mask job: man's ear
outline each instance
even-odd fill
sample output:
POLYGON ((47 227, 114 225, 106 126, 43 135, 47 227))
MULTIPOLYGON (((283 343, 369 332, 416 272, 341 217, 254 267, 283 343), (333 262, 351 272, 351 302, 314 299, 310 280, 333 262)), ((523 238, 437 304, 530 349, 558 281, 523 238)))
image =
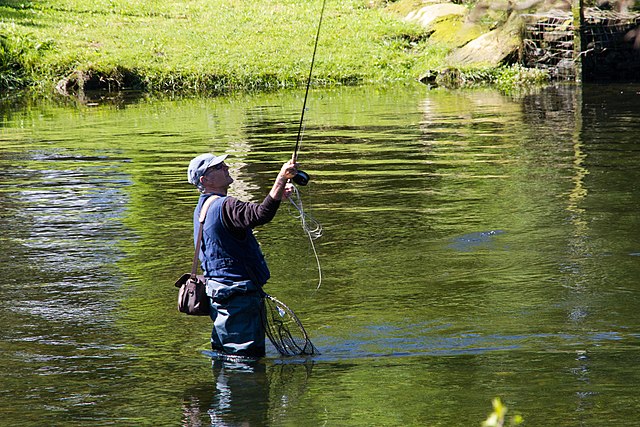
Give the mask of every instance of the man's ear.
POLYGON ((201 176, 200 178, 199 176, 199 182, 202 184, 204 184, 205 176, 201 176))

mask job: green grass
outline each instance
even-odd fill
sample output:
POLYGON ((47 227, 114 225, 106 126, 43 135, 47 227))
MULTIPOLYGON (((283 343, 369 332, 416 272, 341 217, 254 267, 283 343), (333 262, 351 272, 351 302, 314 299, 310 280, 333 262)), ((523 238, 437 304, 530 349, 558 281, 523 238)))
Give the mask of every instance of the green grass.
MULTIPOLYGON (((0 88, 36 87, 48 91, 62 80, 69 88, 80 85, 115 89, 132 88, 153 91, 219 92, 299 86, 306 83, 322 1, 318 0, 194 0, 186 1, 164 0, 44 0, 35 2, 10 0, 0 3, 0 88)), ((367 0, 327 0, 314 71, 314 83, 328 85, 415 80, 425 69, 439 65, 448 49, 429 45, 423 29, 405 23, 379 7, 369 7, 367 0)))

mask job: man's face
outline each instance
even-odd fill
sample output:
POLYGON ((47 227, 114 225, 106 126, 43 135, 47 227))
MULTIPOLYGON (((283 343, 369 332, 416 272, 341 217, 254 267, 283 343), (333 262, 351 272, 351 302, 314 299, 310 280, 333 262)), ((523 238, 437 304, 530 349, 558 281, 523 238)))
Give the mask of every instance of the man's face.
POLYGON ((209 186, 218 187, 226 187, 235 181, 233 179, 229 174, 229 168, 224 161, 214 166, 208 168, 203 176, 203 177, 209 184, 209 186))

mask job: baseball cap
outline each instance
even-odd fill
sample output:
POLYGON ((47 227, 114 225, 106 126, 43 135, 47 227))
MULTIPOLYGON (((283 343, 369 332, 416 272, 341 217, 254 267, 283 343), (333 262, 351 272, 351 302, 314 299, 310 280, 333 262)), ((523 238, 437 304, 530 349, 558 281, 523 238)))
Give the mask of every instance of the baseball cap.
POLYGON ((188 171, 188 182, 194 185, 199 185, 199 181, 200 177, 204 175, 207 169, 211 167, 219 164, 223 162, 228 156, 227 154, 217 156, 211 153, 204 153, 192 159, 189 164, 188 171))

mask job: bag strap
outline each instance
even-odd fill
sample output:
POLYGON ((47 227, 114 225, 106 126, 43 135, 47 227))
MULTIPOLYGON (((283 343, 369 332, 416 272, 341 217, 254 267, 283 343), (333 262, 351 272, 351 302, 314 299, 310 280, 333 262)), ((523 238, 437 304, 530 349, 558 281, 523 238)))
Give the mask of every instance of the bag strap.
POLYGON ((191 279, 195 279, 197 274, 197 267, 199 259, 199 255, 203 233, 203 225, 210 205, 221 196, 216 195, 212 195, 205 201, 201 209, 199 217, 199 227, 198 234, 192 266, 191 275, 191 279))

